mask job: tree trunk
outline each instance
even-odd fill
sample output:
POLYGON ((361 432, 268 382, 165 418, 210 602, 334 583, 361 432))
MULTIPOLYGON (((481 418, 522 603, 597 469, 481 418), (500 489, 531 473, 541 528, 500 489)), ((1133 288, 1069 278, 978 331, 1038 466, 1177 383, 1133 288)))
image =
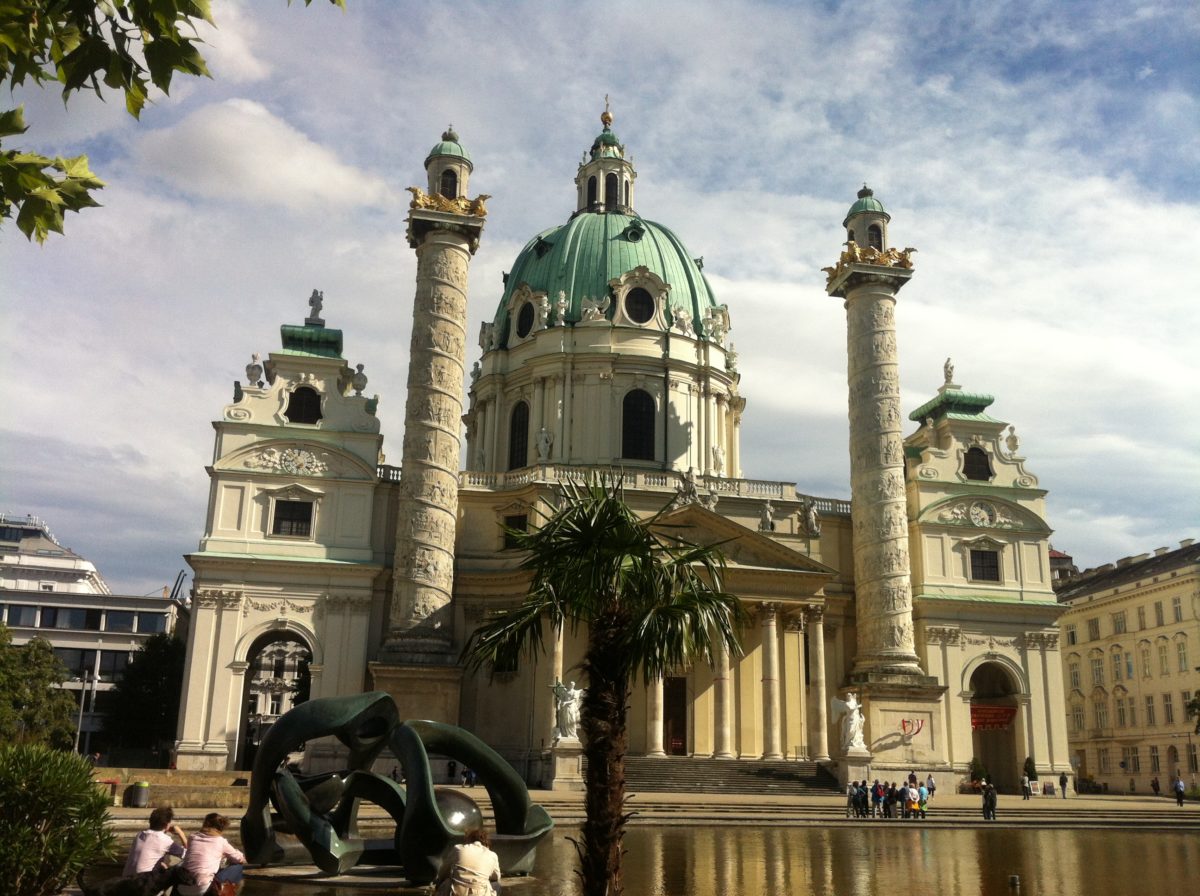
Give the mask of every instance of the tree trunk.
POLYGON ((583 896, 622 896, 621 846, 626 818, 624 811, 625 787, 624 759, 627 747, 626 721, 628 698, 627 666, 619 659, 615 642, 619 626, 614 619, 596 619, 590 627, 588 650, 583 664, 589 678, 581 715, 587 766, 585 780, 586 820, 582 829, 581 843, 576 845, 582 868, 583 896))

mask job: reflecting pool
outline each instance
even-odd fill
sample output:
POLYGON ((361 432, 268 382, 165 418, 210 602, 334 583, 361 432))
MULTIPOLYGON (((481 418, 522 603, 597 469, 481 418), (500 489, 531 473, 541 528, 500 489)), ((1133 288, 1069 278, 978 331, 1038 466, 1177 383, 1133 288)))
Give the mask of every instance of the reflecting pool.
MULTIPOLYGON (((1093 894, 1101 896, 1194 894, 1200 892, 1195 869, 1200 866, 1200 840, 1195 833, 1138 832, 1134 830, 958 829, 865 825, 861 828, 769 827, 632 827, 626 834, 625 886, 628 896, 890 896, 933 893, 943 896, 1011 896, 1093 894), (1019 875, 1020 891, 1010 889, 1010 875, 1019 875)), ((540 847, 534 878, 506 880, 505 892, 518 896, 575 896, 579 890, 574 872, 576 860, 568 832, 558 831, 540 847)), ((347 896, 346 885, 370 891, 381 885, 365 875, 354 882, 340 877, 337 886, 313 880, 286 882, 249 880, 242 896, 347 896)), ((427 888, 397 891, 406 894, 429 893, 427 888)))

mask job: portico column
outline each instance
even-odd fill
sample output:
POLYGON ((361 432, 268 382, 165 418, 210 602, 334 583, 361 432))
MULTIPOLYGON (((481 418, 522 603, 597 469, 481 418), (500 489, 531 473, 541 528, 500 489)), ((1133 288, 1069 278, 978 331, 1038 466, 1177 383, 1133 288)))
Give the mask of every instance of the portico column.
POLYGON ((733 711, 733 691, 730 679, 731 671, 730 657, 728 649, 722 640, 717 646, 713 674, 715 704, 714 709, 714 758, 733 758, 731 730, 733 711))
POLYGON ((664 679, 659 675, 646 689, 647 714, 646 719, 646 756, 665 757, 663 738, 664 716, 664 679))
MULTIPOLYGON (((552 688, 561 678, 563 670, 563 633, 561 625, 555 625, 553 629, 551 645, 549 668, 549 680, 546 687, 552 688)), ((547 718, 545 722, 546 742, 553 743, 554 730, 557 726, 557 700, 552 696, 547 702, 547 718)))
POLYGON ((760 606, 762 647, 763 651, 763 718, 764 748, 763 759, 781 759, 780 702, 777 622, 777 609, 775 604, 765 603, 760 606))
POLYGON ((813 723, 815 728, 813 741, 812 758, 818 761, 825 761, 829 760, 826 686, 823 611, 823 607, 811 607, 807 611, 811 663, 810 676, 814 692, 814 704, 813 723))

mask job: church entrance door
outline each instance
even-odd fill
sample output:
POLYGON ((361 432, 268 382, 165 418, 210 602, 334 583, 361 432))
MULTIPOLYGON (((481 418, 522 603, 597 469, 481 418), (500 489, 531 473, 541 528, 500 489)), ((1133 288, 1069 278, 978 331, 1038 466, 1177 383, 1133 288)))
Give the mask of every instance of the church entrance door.
POLYGON ((1024 758, 1018 756, 1017 733, 1019 718, 1018 687, 1006 667, 994 662, 986 662, 973 672, 970 682, 972 694, 971 715, 974 755, 986 769, 990 782, 1003 792, 1018 792, 1024 758))
POLYGON ((682 677, 667 677, 664 681, 664 747, 668 755, 688 755, 687 730, 687 711, 688 707, 687 688, 687 679, 682 677))

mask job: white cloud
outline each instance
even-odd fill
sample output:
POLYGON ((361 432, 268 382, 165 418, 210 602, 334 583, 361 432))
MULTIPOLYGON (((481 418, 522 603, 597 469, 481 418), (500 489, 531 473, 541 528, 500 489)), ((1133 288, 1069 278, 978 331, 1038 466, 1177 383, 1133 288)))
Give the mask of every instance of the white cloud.
POLYGON ((197 30, 204 43, 201 51, 207 61, 209 70, 215 78, 241 84, 262 80, 272 74, 272 66, 262 58, 263 47, 259 46, 260 30, 256 23, 247 16, 245 8, 241 2, 223 3, 217 10, 215 17, 216 27, 202 22, 197 30))
POLYGON ((257 102, 247 99, 232 99, 197 109, 177 124, 144 134, 137 140, 134 152, 136 161, 145 168, 148 175, 163 180, 187 195, 250 204, 263 203, 298 211, 310 211, 320 207, 348 208, 379 205, 391 195, 384 181, 341 162, 333 151, 321 146, 257 102))

